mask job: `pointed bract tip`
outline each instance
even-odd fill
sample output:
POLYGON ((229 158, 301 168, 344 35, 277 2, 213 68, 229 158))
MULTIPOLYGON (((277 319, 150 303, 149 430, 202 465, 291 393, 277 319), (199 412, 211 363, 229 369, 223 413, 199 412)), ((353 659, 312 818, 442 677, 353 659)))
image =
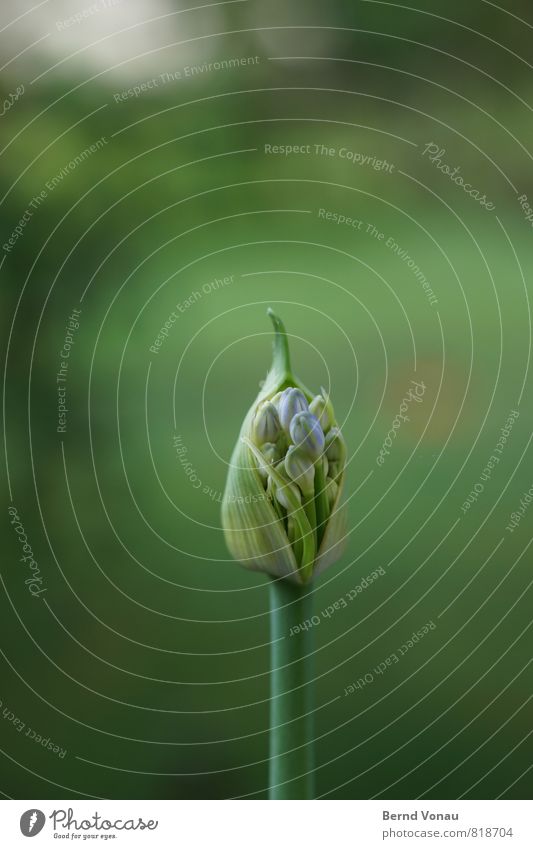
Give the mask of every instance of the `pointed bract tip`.
POLYGON ((289 377, 291 370, 288 342, 285 326, 280 318, 271 307, 268 307, 267 314, 272 321, 275 333, 274 346, 273 368, 282 376, 289 377))
POLYGON ((275 330, 285 333, 285 328, 283 322, 270 306, 267 308, 267 314, 271 320, 274 326, 275 330))

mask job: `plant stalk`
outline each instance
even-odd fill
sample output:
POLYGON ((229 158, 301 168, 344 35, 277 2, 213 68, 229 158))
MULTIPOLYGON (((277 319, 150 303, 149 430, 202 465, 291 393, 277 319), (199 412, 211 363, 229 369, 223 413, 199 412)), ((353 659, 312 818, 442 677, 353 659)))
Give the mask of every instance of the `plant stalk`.
POLYGON ((272 580, 270 586, 271 656, 270 743, 269 796, 271 800, 290 799, 314 799, 314 786, 312 676, 313 628, 302 629, 290 636, 291 629, 312 618, 312 586, 299 586, 285 580, 272 580))

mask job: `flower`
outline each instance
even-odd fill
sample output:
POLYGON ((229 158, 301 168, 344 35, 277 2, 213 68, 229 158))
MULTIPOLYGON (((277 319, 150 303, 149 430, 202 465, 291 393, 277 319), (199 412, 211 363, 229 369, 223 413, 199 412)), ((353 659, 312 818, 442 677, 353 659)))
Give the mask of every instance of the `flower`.
POLYGON ((325 391, 315 397, 292 373, 285 329, 280 319, 269 309, 275 331, 273 363, 259 394, 245 418, 231 459, 222 506, 222 525, 227 545, 232 555, 246 567, 303 585, 341 557, 346 535, 346 506, 341 504, 346 460, 346 445, 336 422, 332 405, 325 391))

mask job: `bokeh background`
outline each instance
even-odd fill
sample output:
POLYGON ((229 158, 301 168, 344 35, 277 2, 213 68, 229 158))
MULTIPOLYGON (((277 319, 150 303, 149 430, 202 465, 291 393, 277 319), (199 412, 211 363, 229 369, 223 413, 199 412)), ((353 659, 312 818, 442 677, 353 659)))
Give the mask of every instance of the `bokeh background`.
POLYGON ((531 290, 532 226, 523 203, 533 204, 531 6, 525 0, 417 3, 259 0, 197 4, 160 0, 3 2, 1 9, 1 301, 4 421, 1 598, 1 792, 12 798, 266 798, 269 633, 267 580, 230 562, 221 533, 219 510, 229 458, 244 416, 270 363, 271 335, 266 306, 276 307, 290 331, 295 372, 312 388, 329 385, 350 451, 347 487, 350 517, 346 554, 315 586, 318 615, 380 567, 384 574, 315 628, 317 794, 325 798, 529 798, 531 791, 531 589, 532 465, 531 290), (65 431, 58 432, 58 375, 69 317, 81 310, 68 357, 65 431), (421 403, 412 403, 382 467, 375 461, 413 379, 426 386, 421 403), (9 508, 14 505, 40 570, 42 592, 33 598, 9 508), (372 672, 429 621, 436 626, 382 675, 372 672), (487 210, 423 152, 436 144, 440 161, 486 197, 487 210), (513 411, 517 412, 492 470, 485 471, 513 411), (309 145, 304 153, 268 153, 268 145, 309 145), (179 315, 158 348, 154 343, 173 310, 179 315), (359 221, 355 226, 324 219, 321 209, 359 221), (346 696, 350 683, 366 682, 346 696))

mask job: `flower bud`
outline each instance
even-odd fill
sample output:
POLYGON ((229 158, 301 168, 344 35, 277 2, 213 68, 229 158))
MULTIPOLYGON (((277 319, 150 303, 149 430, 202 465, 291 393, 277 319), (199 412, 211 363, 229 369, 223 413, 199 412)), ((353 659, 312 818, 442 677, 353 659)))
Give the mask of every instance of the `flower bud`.
POLYGON ((326 436, 325 441, 325 452, 329 462, 340 462, 343 467, 345 465, 347 452, 344 439, 338 427, 333 427, 326 436))
POLYGON ((311 402, 309 406, 309 411, 317 417, 324 433, 326 433, 332 427, 334 419, 331 403, 321 395, 317 395, 311 402))
POLYGON ((301 496, 297 486, 287 479, 283 473, 283 464, 280 464, 281 470, 278 466, 278 471, 282 477, 283 483, 279 486, 270 476, 269 483, 270 491, 272 492, 279 503, 283 507, 290 513, 294 508, 294 503, 297 502, 299 506, 301 502, 301 496))
POLYGON ((308 403, 302 391, 296 388, 288 388, 282 393, 278 402, 279 418, 283 429, 288 433, 290 428, 290 424, 295 415, 299 413, 308 411, 308 403))
POLYGON ((290 424, 290 435, 293 443, 301 448, 302 452, 307 453, 310 458, 314 461, 318 460, 324 449, 325 442, 324 435, 319 422, 316 416, 309 412, 302 412, 293 417, 290 424))
POLYGON ((331 508, 335 502, 337 497, 338 491, 338 485, 334 479, 327 477, 325 483, 325 491, 329 506, 331 510, 331 508))
POLYGON ((346 535, 346 508, 342 503, 346 448, 335 421, 332 406, 324 392, 311 401, 318 416, 309 411, 308 404, 313 396, 292 373, 286 334, 282 322, 269 310, 275 329, 273 365, 244 421, 231 459, 222 506, 222 525, 227 545, 232 555, 245 566, 301 585, 306 583, 341 556, 346 535), (327 431, 326 440, 321 423, 327 431))
POLYGON ((333 479, 337 480, 344 471, 347 453, 344 439, 338 427, 333 427, 328 433, 325 440, 325 453, 328 463, 328 476, 333 479))
POLYGON ((280 433, 280 422, 276 408, 270 401, 265 401, 258 409, 255 414, 252 426, 252 434, 253 440, 256 445, 261 446, 265 443, 275 443, 280 433))
POLYGON ((312 460, 296 446, 290 446, 285 457, 285 470, 287 474, 299 487, 304 497, 308 498, 312 496, 314 491, 314 487, 315 469, 312 460))
POLYGON ((265 461, 258 466, 258 470, 264 482, 268 480, 270 466, 279 460, 279 454, 277 445, 273 443, 266 443, 261 446, 261 453, 265 461))
POLYGON ((332 479, 337 479, 341 473, 342 469, 341 465, 339 461, 328 461, 329 463, 328 472, 328 476, 332 479))

